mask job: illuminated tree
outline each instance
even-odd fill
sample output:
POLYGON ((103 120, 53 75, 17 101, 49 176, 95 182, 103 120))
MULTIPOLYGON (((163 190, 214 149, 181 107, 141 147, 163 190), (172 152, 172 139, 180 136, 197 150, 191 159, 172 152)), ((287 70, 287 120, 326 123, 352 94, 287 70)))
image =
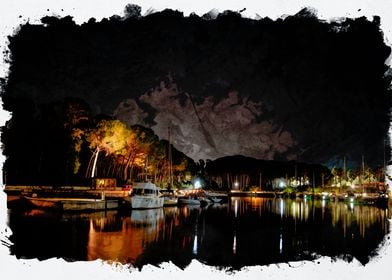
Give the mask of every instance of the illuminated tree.
POLYGON ((127 128, 125 124, 118 120, 103 120, 98 123, 97 128, 90 130, 87 134, 86 139, 89 144, 89 148, 94 151, 90 159, 86 173, 86 178, 90 172, 90 177, 94 177, 96 174, 96 169, 98 157, 101 151, 105 152, 105 156, 114 155, 119 155, 125 149, 127 145, 127 141, 130 137, 131 131, 127 128))
MULTIPOLYGON (((74 152, 78 154, 87 147, 90 149, 91 153, 85 173, 85 177, 93 177, 98 175, 97 171, 99 167, 99 176, 103 176, 116 178, 122 182, 131 182, 137 178, 142 179, 142 176, 148 174, 155 183, 160 184, 167 181, 168 175, 168 162, 166 150, 169 143, 165 140, 159 140, 158 136, 150 129, 140 126, 127 127, 124 123, 118 120, 103 120, 97 123, 95 128, 86 129, 78 128, 73 129, 72 134, 74 152)), ((173 169, 180 179, 180 174, 184 172, 189 164, 189 159, 184 155, 175 150, 175 153, 180 155, 177 159, 177 164, 173 165, 173 169)), ((74 174, 78 172, 82 164, 77 156, 74 165, 74 174)))

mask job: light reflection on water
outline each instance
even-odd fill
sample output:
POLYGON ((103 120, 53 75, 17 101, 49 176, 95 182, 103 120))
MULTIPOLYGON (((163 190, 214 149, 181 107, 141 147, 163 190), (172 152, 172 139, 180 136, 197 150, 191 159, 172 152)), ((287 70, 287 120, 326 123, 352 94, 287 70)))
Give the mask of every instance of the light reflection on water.
POLYGON ((388 232, 388 220, 390 216, 388 209, 379 208, 374 206, 358 205, 340 202, 280 199, 249 197, 247 198, 231 198, 228 204, 220 205, 212 205, 202 208, 198 206, 172 207, 162 209, 136 210, 123 214, 114 211, 76 214, 53 214, 40 210, 33 210, 21 214, 10 212, 9 223, 13 231, 11 253, 21 258, 39 258, 62 257, 68 260, 90 260, 101 259, 131 264, 140 267, 146 264, 157 264, 167 261, 171 261, 181 267, 187 266, 194 257, 206 264, 238 268, 247 265, 263 265, 272 263, 306 259, 313 259, 320 254, 350 260, 353 256, 365 264, 388 232))

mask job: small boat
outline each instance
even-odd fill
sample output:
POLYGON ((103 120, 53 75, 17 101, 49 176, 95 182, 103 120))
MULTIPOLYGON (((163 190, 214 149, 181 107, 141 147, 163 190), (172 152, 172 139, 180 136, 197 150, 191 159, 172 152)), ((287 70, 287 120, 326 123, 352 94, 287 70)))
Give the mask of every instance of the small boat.
POLYGON ((160 189, 154 184, 150 182, 141 182, 136 184, 133 188, 131 195, 131 209, 141 209, 158 208, 163 207, 164 201, 164 196, 160 193, 160 189))
POLYGON ((178 198, 178 203, 181 204, 200 205, 201 203, 200 199, 196 196, 183 196, 178 198))
POLYGON ((214 203, 222 203, 224 199, 221 197, 212 196, 208 196, 208 199, 212 201, 214 203))
POLYGON ((162 189, 161 193, 163 194, 164 202, 163 206, 174 206, 178 204, 178 198, 174 193, 173 191, 167 190, 163 191, 162 189))
POLYGON ((84 211, 88 210, 93 211, 119 208, 118 207, 119 205, 117 200, 87 199, 89 198, 46 198, 30 197, 24 196, 30 202, 32 206, 40 208, 45 208, 61 210, 66 211, 84 211))
POLYGON ((213 203, 223 203, 227 201, 228 197, 228 195, 224 193, 215 192, 211 191, 205 191, 205 194, 208 199, 213 203))

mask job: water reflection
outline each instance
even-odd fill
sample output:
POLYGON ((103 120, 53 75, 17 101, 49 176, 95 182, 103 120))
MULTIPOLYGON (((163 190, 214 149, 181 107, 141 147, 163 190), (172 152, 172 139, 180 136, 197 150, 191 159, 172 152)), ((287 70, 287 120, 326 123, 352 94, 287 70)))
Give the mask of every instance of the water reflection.
POLYGON ((157 242, 162 237, 161 233, 164 225, 164 216, 163 209, 149 209, 147 210, 133 210, 130 217, 120 217, 112 216, 90 220, 90 227, 88 237, 87 252, 87 260, 103 259, 108 260, 117 261, 125 263, 135 263, 137 259, 143 252, 147 245, 153 242, 157 242))
POLYGON ((162 209, 136 210, 123 214, 115 211, 88 213, 53 214, 40 210, 34 210, 23 213, 9 213, 9 224, 13 232, 11 239, 14 243, 10 252, 18 257, 37 257, 43 259, 51 257, 62 257, 68 260, 90 260, 101 259, 129 263, 139 267, 148 264, 158 264, 162 262, 171 261, 180 267, 185 267, 195 258, 207 264, 212 265, 240 268, 245 265, 260 265, 297 260, 312 259, 319 255, 336 256, 349 260, 354 257, 365 264, 389 230, 388 220, 390 216, 389 210, 370 206, 322 200, 316 201, 300 199, 275 199, 251 197, 247 198, 231 198, 228 204, 221 205, 172 207, 162 209))
POLYGON ((240 198, 231 198, 231 207, 235 217, 238 217, 238 210, 241 216, 251 213, 258 213, 260 217, 268 213, 273 213, 279 215, 280 219, 294 219, 295 221, 306 222, 310 220, 316 220, 326 221, 331 220, 333 226, 339 226, 345 231, 354 224, 359 225, 361 236, 364 237, 367 231, 376 224, 380 226, 381 231, 385 234, 388 233, 389 228, 388 221, 389 216, 388 208, 380 208, 369 205, 356 205, 352 202, 347 203, 337 202, 329 202, 325 200, 309 201, 305 200, 287 199, 277 198, 279 199, 269 199, 253 197, 244 199, 240 198))

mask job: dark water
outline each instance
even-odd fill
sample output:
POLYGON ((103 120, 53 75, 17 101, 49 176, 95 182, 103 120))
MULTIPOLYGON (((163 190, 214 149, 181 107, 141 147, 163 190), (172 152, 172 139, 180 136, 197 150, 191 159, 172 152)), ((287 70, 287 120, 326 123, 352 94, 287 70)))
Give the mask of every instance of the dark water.
POLYGON ((380 208, 373 206, 357 205, 340 202, 313 201, 258 198, 231 198, 228 204, 210 206, 201 208, 188 206, 149 210, 134 210, 127 213, 120 213, 116 211, 80 214, 50 213, 39 210, 32 210, 28 212, 9 211, 9 225, 13 232, 12 239, 11 253, 19 258, 37 258, 41 260, 54 257, 60 257, 70 261, 102 259, 129 263, 139 268, 146 264, 159 264, 163 262, 170 261, 182 268, 186 267, 194 258, 208 265, 236 269, 250 265, 262 265, 299 260, 312 260, 320 256, 330 256, 350 261, 354 256, 364 265, 377 253, 377 248, 382 242, 389 229, 388 219, 391 215, 388 208, 380 208))

